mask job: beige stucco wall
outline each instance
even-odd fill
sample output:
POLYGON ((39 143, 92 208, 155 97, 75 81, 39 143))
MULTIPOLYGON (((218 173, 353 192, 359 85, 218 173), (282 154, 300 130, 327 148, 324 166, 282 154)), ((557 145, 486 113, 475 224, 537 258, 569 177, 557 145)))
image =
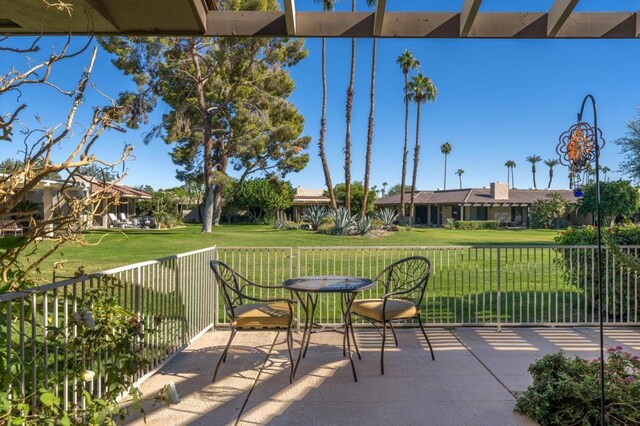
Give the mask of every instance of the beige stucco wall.
POLYGON ((501 222, 511 222, 511 207, 501 206, 499 207, 490 207, 488 210, 488 220, 497 220, 501 222))

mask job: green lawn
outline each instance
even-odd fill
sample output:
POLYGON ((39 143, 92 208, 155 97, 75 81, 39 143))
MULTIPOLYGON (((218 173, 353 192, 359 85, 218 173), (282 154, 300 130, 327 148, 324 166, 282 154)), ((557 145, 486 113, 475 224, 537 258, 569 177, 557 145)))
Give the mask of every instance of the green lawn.
MULTIPOLYGON (((51 278, 52 263, 63 259, 67 261, 63 274, 69 274, 82 265, 86 272, 94 272, 125 265, 216 245, 222 247, 236 246, 245 247, 287 247, 314 246, 386 246, 499 245, 519 244, 536 245, 552 243, 557 231, 549 230, 483 230, 469 231, 434 228, 416 228, 412 230, 396 232, 380 237, 340 237, 300 230, 277 230, 265 225, 224 225, 214 229, 212 234, 201 234, 199 225, 189 225, 183 228, 164 230, 106 230, 94 231, 87 234, 87 240, 91 243, 101 243, 88 246, 68 245, 48 259, 42 266, 42 279, 46 280, 51 278)), ((42 249, 49 244, 43 241, 42 249)))

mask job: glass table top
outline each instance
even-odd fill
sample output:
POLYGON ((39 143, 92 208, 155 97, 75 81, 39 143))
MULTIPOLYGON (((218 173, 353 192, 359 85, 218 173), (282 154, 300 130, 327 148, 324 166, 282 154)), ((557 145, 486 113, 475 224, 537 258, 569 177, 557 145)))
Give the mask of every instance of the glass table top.
POLYGON ((287 289, 296 291, 317 292, 351 292, 363 290, 372 287, 374 284, 373 280, 364 278, 343 276, 312 276, 310 277, 303 277, 288 279, 283 282, 283 286, 287 289))

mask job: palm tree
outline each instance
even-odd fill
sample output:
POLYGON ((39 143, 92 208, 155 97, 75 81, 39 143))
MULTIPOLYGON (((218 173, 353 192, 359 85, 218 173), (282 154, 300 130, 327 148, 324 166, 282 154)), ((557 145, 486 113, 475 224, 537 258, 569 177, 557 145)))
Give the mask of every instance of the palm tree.
POLYGON ((604 176, 604 180, 608 182, 607 175, 611 170, 608 166, 602 166, 600 169, 604 176))
POLYGON ((551 185, 553 177, 553 167, 554 167, 560 163, 557 159, 549 159, 544 161, 544 164, 548 166, 549 168, 549 180, 547 189, 549 189, 551 185))
MULTIPOLYGON (((337 204, 325 150, 326 120, 327 91, 326 70, 326 38, 322 37, 322 51, 321 55, 322 69, 322 83, 323 95, 321 115, 320 137, 318 142, 319 154, 321 160, 325 178, 325 182, 330 200, 332 209, 337 211, 337 204)), ((334 10, 335 0, 313 0, 317 3, 322 2, 324 11, 334 10)))
POLYGON ((444 169, 444 176, 443 189, 446 190, 446 186, 447 166, 447 159, 452 150, 452 145, 448 142, 443 143, 440 148, 442 155, 443 153, 445 158, 444 169))
MULTIPOLYGON (((344 164, 345 186, 345 209, 350 213, 351 203, 351 129, 352 113, 354 93, 355 68, 356 62, 356 38, 351 38, 351 61, 349 85, 346 94, 346 130, 344 152, 344 164)), ((352 12, 355 12, 356 8, 356 0, 352 0, 352 12)))
MULTIPOLYGON (((405 188, 406 182, 406 175, 408 151, 408 129, 409 107, 410 98, 408 95, 408 75, 411 70, 416 70, 419 68, 420 64, 410 51, 405 50, 404 53, 397 58, 396 63, 399 64, 404 75, 404 83, 405 119, 404 140, 402 165, 401 188, 405 188)), ((400 199, 402 215, 404 218, 405 212, 404 190, 401 190, 400 195, 400 199)))
POLYGON ((419 140, 421 109, 421 105, 427 101, 435 102, 438 94, 437 89, 432 80, 420 73, 413 77, 408 86, 408 96, 415 102, 417 107, 416 128, 416 139, 414 149, 413 172, 411 189, 410 210, 410 223, 413 223, 415 200, 415 192, 416 188, 420 149, 419 140))
POLYGON ((459 169, 454 173, 459 177, 459 181, 460 189, 462 189, 462 175, 464 174, 464 170, 463 169, 459 169))
POLYGON ((532 155, 527 157, 526 156, 526 161, 531 163, 532 165, 532 169, 533 185, 534 189, 537 189, 536 180, 536 163, 540 162, 541 161, 541 157, 537 155, 532 155))
POLYGON ((387 183, 386 181, 382 183, 382 194, 383 196, 386 195, 386 189, 388 185, 388 181, 387 183))
MULTIPOLYGON (((371 83, 370 84, 370 108, 368 122, 367 142, 365 158, 364 190, 363 206, 367 205, 369 188, 370 172, 371 155, 374 132, 374 119, 375 97, 375 80, 376 58, 377 38, 373 38, 372 45, 371 83)), ((370 7, 376 5, 377 0, 367 0, 367 5, 370 7)), ((360 212, 360 219, 362 220, 366 213, 366 209, 362 208, 360 212)))
POLYGON ((509 187, 509 179, 511 176, 511 186, 513 190, 515 187, 513 172, 514 168, 516 168, 516 163, 512 160, 508 160, 505 164, 508 170, 508 176, 507 183, 509 187))

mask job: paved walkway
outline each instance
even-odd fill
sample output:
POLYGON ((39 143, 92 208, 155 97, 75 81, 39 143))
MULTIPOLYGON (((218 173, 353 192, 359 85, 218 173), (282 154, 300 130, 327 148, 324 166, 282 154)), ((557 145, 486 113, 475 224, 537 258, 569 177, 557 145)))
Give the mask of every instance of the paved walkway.
MULTIPOLYGON (((590 328, 515 328, 498 332, 493 328, 458 328, 452 330, 428 329, 437 360, 432 361, 419 329, 398 330, 399 348, 394 347, 392 338, 385 356, 385 376, 379 375, 379 347, 381 339, 373 329, 356 329, 363 360, 356 360, 359 382, 354 383, 347 358, 342 357, 340 336, 334 333, 314 334, 307 356, 301 363, 294 384, 288 382, 289 365, 283 333, 277 338, 273 332, 239 333, 215 384, 211 384, 212 371, 228 337, 228 331, 209 332, 176 357, 161 371, 142 385, 144 395, 155 395, 168 381, 174 381, 182 400, 180 404, 167 407, 146 405, 148 425, 287 425, 291 424, 322 425, 529 425, 534 423, 513 412, 516 394, 525 390, 531 379, 526 370, 529 364, 545 354, 562 350, 588 359, 598 356, 598 330, 590 328)), ((618 328, 606 330, 606 344, 640 354, 640 328, 618 328)), ((143 425, 142 418, 131 418, 128 424, 143 425)), ((296 334, 295 357, 301 336, 296 334)))

